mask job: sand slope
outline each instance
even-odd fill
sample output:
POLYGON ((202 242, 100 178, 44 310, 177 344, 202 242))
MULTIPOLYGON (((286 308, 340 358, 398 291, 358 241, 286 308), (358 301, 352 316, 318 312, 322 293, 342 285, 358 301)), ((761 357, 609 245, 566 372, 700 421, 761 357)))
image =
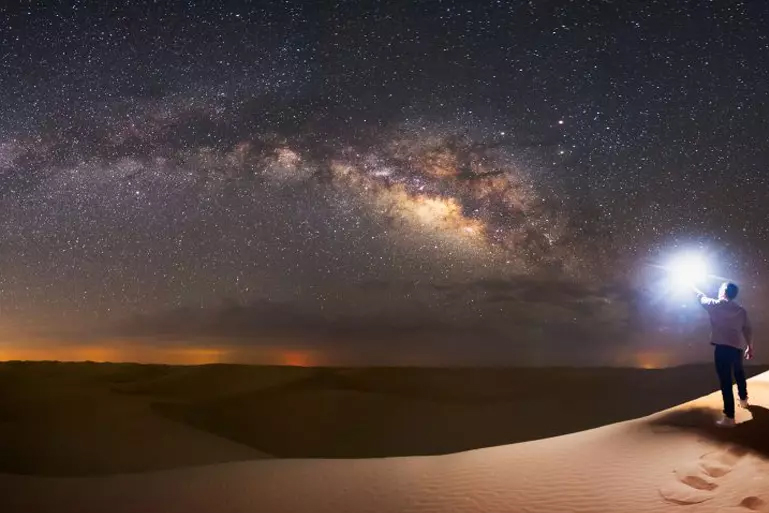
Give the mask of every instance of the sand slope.
MULTIPOLYGON (((595 368, 498 369, 378 368, 303 368, 232 365, 183 366, 40 362, 0 363, 0 473, 57 476, 102 475, 248 460, 263 456, 299 458, 350 458, 433 455, 504 445, 562 435, 647 415, 709 393, 717 383, 711 364, 659 370, 595 368)), ((761 368, 749 368, 751 374, 759 373, 761 368)))
POLYGON ((156 411, 169 418, 253 447, 277 457, 306 458, 344 458, 435 455, 522 442, 571 433, 644 416, 709 393, 718 384, 711 365, 656 370, 599 368, 595 369, 439 369, 417 368, 315 369, 309 375, 271 387, 241 388, 235 393, 226 393, 156 405, 156 411))
MULTIPOLYGON (((216 379, 209 376, 212 369, 122 364, 62 364, 54 362, 8 363, 0 365, 0 472, 42 475, 98 475, 110 473, 135 472, 268 457, 262 451, 166 418, 154 411, 152 404, 159 396, 169 401, 183 400, 181 389, 198 396, 217 389, 216 379), (209 384, 204 390, 197 391, 189 381, 209 384), (145 386, 152 386, 153 394, 144 394, 145 386)), ((268 370, 261 370, 262 381, 251 379, 251 387, 271 385, 274 381, 268 370)), ((229 371, 229 388, 238 388, 240 380, 229 371)))
POLYGON ((270 460, 230 463, 129 475, 82 478, 48 478, 8 475, 0 476, 1 511, 112 512, 378 512, 574 512, 766 511, 769 498, 769 435, 769 373, 751 379, 750 388, 754 409, 740 412, 738 428, 727 431, 712 429, 709 416, 719 407, 716 393, 651 416, 556 438, 440 456, 353 460, 270 460))

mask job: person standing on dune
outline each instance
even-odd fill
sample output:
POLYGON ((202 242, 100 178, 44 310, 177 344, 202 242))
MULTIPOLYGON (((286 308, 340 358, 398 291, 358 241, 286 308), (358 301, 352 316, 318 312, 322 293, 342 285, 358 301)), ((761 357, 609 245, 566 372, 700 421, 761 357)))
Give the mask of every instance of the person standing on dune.
POLYGON ((748 408, 748 398, 747 385, 743 365, 743 353, 746 360, 752 359, 753 353, 752 327, 746 310, 735 301, 739 290, 735 283, 723 283, 719 290, 719 295, 717 299, 709 297, 695 287, 701 305, 709 314, 711 326, 711 344, 715 346, 714 355, 715 363, 723 399, 723 417, 716 422, 720 427, 731 427, 735 425, 735 404, 732 386, 735 380, 738 388, 740 407, 748 408))

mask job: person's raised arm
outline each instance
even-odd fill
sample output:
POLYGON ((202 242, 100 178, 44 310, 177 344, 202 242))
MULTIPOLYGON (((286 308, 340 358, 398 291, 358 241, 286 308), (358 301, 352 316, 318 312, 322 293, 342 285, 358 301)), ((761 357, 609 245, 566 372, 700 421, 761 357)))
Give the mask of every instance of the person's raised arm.
POLYGON ((707 297, 706 294, 699 289, 695 286, 691 286, 693 290, 698 297, 700 304, 704 307, 717 303, 717 300, 712 298, 707 297))

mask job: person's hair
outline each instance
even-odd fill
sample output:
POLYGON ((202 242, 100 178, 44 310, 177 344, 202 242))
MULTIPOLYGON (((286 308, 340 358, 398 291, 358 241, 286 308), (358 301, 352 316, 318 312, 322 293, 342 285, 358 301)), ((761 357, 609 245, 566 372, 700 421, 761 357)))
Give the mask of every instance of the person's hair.
POLYGON ((729 282, 722 285, 722 289, 727 299, 732 300, 736 298, 738 294, 739 290, 738 286, 733 283, 729 282))

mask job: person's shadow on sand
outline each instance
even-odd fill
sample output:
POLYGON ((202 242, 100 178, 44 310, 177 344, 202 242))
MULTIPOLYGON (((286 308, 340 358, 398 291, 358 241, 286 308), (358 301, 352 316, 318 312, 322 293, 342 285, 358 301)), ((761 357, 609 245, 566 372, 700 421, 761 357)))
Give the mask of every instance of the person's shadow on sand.
POLYGON ((715 410, 706 408, 694 408, 670 412, 652 420, 651 425, 658 426, 671 427, 677 429, 694 432, 720 444, 726 444, 743 449, 747 452, 753 452, 769 459, 769 409, 759 406, 749 406, 748 409, 752 415, 752 419, 744 421, 731 428, 723 428, 715 425, 714 421, 719 413, 715 410))

